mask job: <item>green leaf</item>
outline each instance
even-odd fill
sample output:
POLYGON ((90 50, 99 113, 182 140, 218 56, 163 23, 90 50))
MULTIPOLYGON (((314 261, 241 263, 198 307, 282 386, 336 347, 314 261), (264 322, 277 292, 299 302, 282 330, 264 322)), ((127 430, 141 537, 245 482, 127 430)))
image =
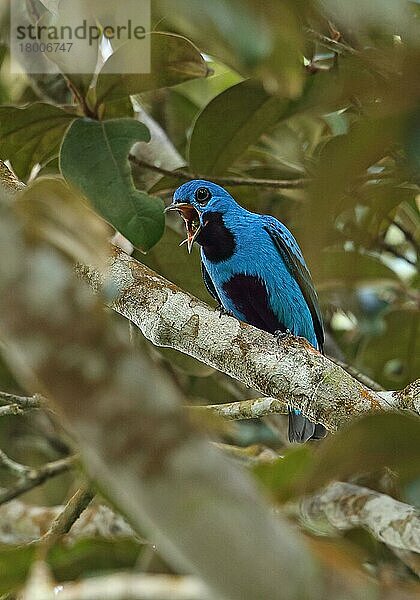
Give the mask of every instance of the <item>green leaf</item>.
POLYGON ((105 100, 109 101, 129 95, 136 94, 155 89, 172 86, 188 80, 209 75, 205 60, 196 47, 185 38, 178 35, 154 32, 151 36, 151 73, 141 73, 141 59, 138 55, 138 49, 135 43, 128 42, 119 48, 105 63, 98 77, 96 88, 97 100, 98 104, 105 100), (139 63, 139 74, 124 73, 127 64, 135 65, 139 63))
POLYGON ((64 73, 73 86, 82 96, 86 95, 93 77, 98 60, 99 48, 99 40, 95 39, 89 41, 85 40, 75 39, 70 52, 55 51, 54 43, 49 50, 51 39, 49 32, 51 27, 58 31, 65 27, 69 27, 74 31, 84 23, 88 31, 97 24, 99 15, 92 5, 87 9, 85 0, 72 0, 72 2, 49 2, 48 10, 40 18, 38 22, 40 28, 45 27, 44 31, 40 29, 39 41, 46 45, 44 55, 64 73))
POLYGON ((55 14, 59 13, 58 12, 59 6, 59 0, 40 0, 43 5, 51 12, 55 14))
POLYGON ((327 197, 337 199, 339 193, 351 183, 356 183, 359 176, 366 174, 366 170, 389 153, 402 136, 406 123, 404 116, 397 117, 393 116, 381 118, 361 118, 353 124, 345 135, 341 135, 331 138, 325 145, 321 144, 320 160, 316 173, 314 192, 327 197), (335 169, 330 169, 333 164, 335 169))
POLYGON ((304 44, 302 23, 305 19, 306 8, 305 3, 288 0, 267 0, 263 3, 257 3, 253 0, 215 0, 208 2, 185 0, 177 0, 177 11, 172 9, 173 0, 160 0, 158 7, 159 13, 177 29, 192 39, 199 40, 201 49, 246 77, 252 76, 260 79, 268 90, 293 98, 299 95, 305 74, 303 66, 304 44))
POLYGON ((310 473, 306 477, 305 491, 310 492, 321 487, 332 480, 347 480, 351 475, 371 472, 376 472, 385 467, 397 472, 402 481, 408 481, 420 475, 420 418, 394 413, 384 413, 367 416, 352 423, 332 436, 328 437, 320 446, 310 473))
POLYGON ((242 81, 243 77, 233 70, 218 62, 212 61, 207 63, 210 69, 212 74, 206 78, 190 80, 179 85, 176 89, 177 93, 187 98, 196 106, 201 108, 208 104, 212 99, 225 90, 242 81))
POLYGON ((322 253, 322 260, 313 265, 313 275, 317 282, 321 282, 332 281, 335 286, 337 281, 343 282, 353 285, 360 281, 365 283, 369 280, 373 281, 384 280, 389 280, 393 281, 398 280, 398 274, 386 265, 376 256, 365 254, 355 251, 333 250, 327 250, 322 253))
POLYGON ((135 189, 128 160, 129 149, 138 141, 150 141, 150 133, 144 124, 132 119, 118 119, 101 122, 88 119, 78 119, 72 125, 66 135, 61 149, 60 160, 61 172, 68 182, 80 190, 85 195, 100 214, 135 245, 144 250, 150 249, 161 237, 164 227, 163 203, 160 199, 154 198, 143 192, 135 189))
POLYGON ((0 548, 0 594, 10 592, 16 589, 24 583, 31 565, 35 557, 36 548, 34 545, 14 547, 1 545, 0 548))
POLYGON ((270 491, 277 501, 282 502, 290 501, 300 495, 305 481, 306 475, 313 463, 313 455, 312 450, 308 445, 290 449, 284 456, 274 462, 258 465, 254 468, 254 472, 258 478, 270 491))
POLYGON ((145 547, 134 539, 120 539, 110 540, 98 538, 87 538, 79 540, 74 545, 56 544, 49 554, 49 563, 54 575, 59 581, 75 579, 99 573, 112 569, 132 569, 145 547))
POLYGON ((256 144, 260 136, 282 118, 289 114, 292 103, 289 99, 270 96, 259 83, 253 80, 246 80, 229 88, 214 98, 203 110, 196 119, 191 137, 189 149, 189 160, 192 171, 207 174, 221 174, 252 144, 256 144))
POLYGON ((45 103, 34 103, 22 108, 11 106, 0 106, 0 159, 9 159, 18 177, 22 179, 26 179, 34 165, 38 163, 44 165, 58 154, 60 144, 66 129, 76 116, 56 106, 45 103))

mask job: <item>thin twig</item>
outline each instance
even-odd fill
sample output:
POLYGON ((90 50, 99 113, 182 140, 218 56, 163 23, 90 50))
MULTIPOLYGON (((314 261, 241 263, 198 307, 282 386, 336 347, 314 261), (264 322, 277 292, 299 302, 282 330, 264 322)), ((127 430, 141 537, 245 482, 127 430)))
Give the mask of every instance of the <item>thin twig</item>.
POLYGON ((77 460, 75 456, 71 456, 47 464, 38 469, 27 468, 29 469, 25 477, 14 486, 6 490, 0 490, 0 505, 20 496, 26 492, 42 484, 47 480, 63 473, 72 468, 77 460))
POLYGON ((260 444, 256 444, 248 447, 242 447, 221 443, 213 443, 217 448, 226 454, 242 462, 247 466, 251 467, 257 464, 264 464, 271 463, 279 459, 281 457, 275 451, 268 447, 260 444))
POLYGON ((44 551, 47 552, 60 538, 68 533, 73 525, 90 503, 94 496, 94 492, 88 488, 80 488, 70 499, 60 514, 55 518, 46 534, 40 539, 44 546, 44 551))
POLYGON ((6 469, 13 475, 17 477, 21 480, 26 478, 31 470, 31 468, 25 465, 23 465, 15 461, 10 458, 0 449, 0 468, 6 469))
POLYGON ((65 80, 67 85, 69 89, 73 94, 77 103, 78 103, 85 116, 97 120, 98 116, 96 110, 92 110, 89 106, 85 97, 68 77, 65 76, 65 80))
POLYGON ((162 175, 174 178, 180 178, 188 180, 195 179, 210 179, 215 183, 222 185, 235 186, 255 186, 282 189, 299 189, 304 187, 310 183, 309 179, 305 178, 285 180, 251 178, 233 177, 223 177, 193 173, 185 169, 179 169, 172 171, 149 163, 130 154, 128 159, 135 165, 161 174, 162 175))
POLYGON ((0 409, 0 417, 9 416, 15 416, 24 414, 26 411, 22 409, 16 404, 10 404, 12 405, 1 406, 0 409))
POLYGON ((306 28, 306 32, 314 39, 324 46, 331 50, 338 52, 343 52, 354 55, 358 55, 360 53, 355 49, 347 44, 331 38, 314 30, 310 28, 306 28))

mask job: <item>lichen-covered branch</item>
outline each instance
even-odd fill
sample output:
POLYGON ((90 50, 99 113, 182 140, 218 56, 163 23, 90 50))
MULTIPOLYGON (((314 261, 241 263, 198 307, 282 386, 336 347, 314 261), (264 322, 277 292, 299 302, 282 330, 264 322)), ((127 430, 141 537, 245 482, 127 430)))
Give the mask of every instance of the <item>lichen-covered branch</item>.
MULTIPOLYGON (((52 524, 64 510, 64 506, 45 507, 28 505, 18 500, 13 500, 0 507, 0 544, 19 545, 40 540, 50 529, 52 524)), ((124 519, 105 505, 95 504, 86 509, 77 520, 69 531, 63 538, 64 543, 71 544, 82 538, 100 537, 107 539, 134 537, 135 533, 124 519)))
MULTIPOLYGON (((161 277, 119 249, 115 249, 106 275, 82 266, 78 267, 78 273, 98 291, 106 283, 104 290, 117 290, 116 296, 111 304, 114 309, 140 328, 144 335, 157 346, 170 347, 187 354, 237 379, 266 395, 277 400, 282 413, 285 404, 301 410, 307 416, 323 424, 331 430, 336 429, 350 418, 367 412, 394 409, 406 409, 420 414, 420 385, 417 381, 401 393, 375 392, 359 382, 337 365, 315 350, 303 339, 289 338, 279 342, 271 335, 225 315, 220 317, 218 312, 161 277)), ((272 401, 267 400, 268 414, 274 412, 272 401)), ((258 416, 265 414, 260 408, 258 416)))
POLYGON ((321 492, 304 500, 302 506, 307 515, 314 517, 324 516, 332 526, 340 530, 346 530, 356 527, 362 527, 370 531, 374 537, 389 546, 404 550, 420 553, 420 512, 413 507, 373 490, 348 483, 336 482, 329 485, 321 492))
POLYGON ((380 397, 391 407, 396 407, 404 410, 404 409, 420 414, 420 378, 408 384, 404 389, 396 391, 391 391, 379 392, 380 397))

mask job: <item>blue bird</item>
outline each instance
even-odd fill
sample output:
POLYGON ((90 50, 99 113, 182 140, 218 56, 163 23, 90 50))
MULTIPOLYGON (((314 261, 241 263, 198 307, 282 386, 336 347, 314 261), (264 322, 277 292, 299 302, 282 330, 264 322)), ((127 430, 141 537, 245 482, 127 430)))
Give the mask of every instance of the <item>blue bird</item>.
MULTIPOLYGON (((273 334, 289 333, 306 338, 313 346, 323 352, 324 330, 317 295, 299 246, 289 230, 273 216, 256 214, 241 207, 225 189, 211 182, 203 180, 193 180, 182 185, 174 192, 173 201, 167 210, 177 210, 184 220, 188 236, 186 241, 190 253, 195 241, 201 246, 202 275, 207 289, 224 311, 247 323, 273 334)), ((313 423, 298 411, 290 410, 289 415, 289 440, 293 442, 304 442, 310 439, 319 439, 327 435, 323 425, 313 423)))

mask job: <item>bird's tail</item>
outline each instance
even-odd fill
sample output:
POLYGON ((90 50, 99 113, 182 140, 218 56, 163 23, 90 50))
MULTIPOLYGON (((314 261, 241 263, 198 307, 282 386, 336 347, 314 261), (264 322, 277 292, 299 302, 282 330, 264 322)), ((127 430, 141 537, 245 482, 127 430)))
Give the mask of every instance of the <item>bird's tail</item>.
POLYGON ((322 424, 316 424, 312 422, 300 413, 292 409, 289 412, 288 438, 290 442, 294 442, 303 443, 311 439, 316 440, 321 439, 326 436, 327 432, 325 428, 322 424))

